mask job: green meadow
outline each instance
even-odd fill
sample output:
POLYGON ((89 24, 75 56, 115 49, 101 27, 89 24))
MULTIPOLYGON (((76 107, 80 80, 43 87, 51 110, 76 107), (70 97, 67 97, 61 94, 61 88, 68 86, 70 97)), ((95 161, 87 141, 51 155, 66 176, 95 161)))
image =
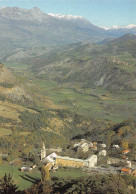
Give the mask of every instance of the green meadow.
POLYGON ((63 168, 64 167, 60 168, 55 172, 51 172, 51 177, 55 177, 65 179, 66 178, 70 178, 74 179, 86 176, 86 174, 81 170, 83 169, 75 168, 71 168, 65 167, 63 168))
POLYGON ((19 168, 14 166, 8 165, 0 165, 0 178, 2 178, 5 174, 6 172, 7 176, 9 174, 12 176, 14 183, 18 185, 19 186, 18 188, 19 190, 23 190, 28 188, 32 186, 31 185, 41 178, 41 175, 39 170, 35 170, 31 173, 27 172, 22 172, 18 169, 19 168))
POLYGON ((124 120, 124 119, 133 118, 134 116, 135 109, 134 92, 132 91, 119 91, 115 93, 100 88, 92 89, 84 89, 86 90, 81 89, 77 90, 63 87, 64 86, 58 86, 56 82, 44 80, 36 79, 35 78, 34 82, 38 87, 42 94, 49 97, 50 101, 51 99, 55 105, 58 105, 62 107, 62 108, 66 108, 70 110, 70 111, 77 112, 81 114, 90 116, 96 118, 101 119, 105 119, 110 120, 114 122, 120 122, 124 120))

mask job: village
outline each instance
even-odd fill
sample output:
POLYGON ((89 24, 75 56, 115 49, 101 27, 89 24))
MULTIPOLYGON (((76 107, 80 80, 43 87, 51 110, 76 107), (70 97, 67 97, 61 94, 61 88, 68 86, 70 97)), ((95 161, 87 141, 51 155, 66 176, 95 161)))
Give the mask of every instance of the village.
MULTIPOLYGON (((102 142, 90 142, 84 139, 83 139, 76 141, 72 142, 70 149, 72 153, 72 149, 76 152, 81 152, 84 156, 88 156, 84 159, 80 157, 80 159, 75 157, 65 156, 62 154, 63 152, 62 148, 51 148, 47 149, 45 148, 45 144, 43 142, 43 146, 41 150, 40 157, 42 164, 41 172, 43 176, 48 176, 45 178, 49 179, 50 170, 51 171, 56 172, 59 168, 63 167, 68 168, 78 168, 82 169, 83 172, 87 174, 121 174, 128 174, 132 176, 136 176, 136 161, 130 161, 128 157, 128 153, 132 152, 131 151, 130 149, 122 150, 121 158, 111 157, 108 153, 106 144, 102 142), (46 153, 51 153, 49 154, 46 153)), ((35 167, 36 169, 36 165, 35 165, 31 168, 27 166, 22 166, 21 171, 24 172, 28 171, 31 172, 35 167)), ((119 147, 121 146, 113 144, 111 149, 117 150, 121 148, 119 147)))

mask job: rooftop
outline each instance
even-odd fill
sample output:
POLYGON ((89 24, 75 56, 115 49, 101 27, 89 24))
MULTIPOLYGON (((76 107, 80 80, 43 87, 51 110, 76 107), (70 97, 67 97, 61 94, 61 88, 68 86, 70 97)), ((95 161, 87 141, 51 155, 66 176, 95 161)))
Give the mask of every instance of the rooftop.
POLYGON ((125 172, 129 172, 127 173, 131 172, 131 169, 123 168, 122 167, 121 171, 125 172))
POLYGON ((123 153, 130 152, 130 151, 131 150, 127 149, 122 151, 123 153))

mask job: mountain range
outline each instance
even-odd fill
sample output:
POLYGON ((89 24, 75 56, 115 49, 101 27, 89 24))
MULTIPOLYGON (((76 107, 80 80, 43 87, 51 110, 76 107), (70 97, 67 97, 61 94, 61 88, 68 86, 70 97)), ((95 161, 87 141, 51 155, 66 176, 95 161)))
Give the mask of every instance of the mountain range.
POLYGON ((12 60, 15 55, 15 59, 19 57, 24 58, 31 57, 36 55, 40 55, 44 46, 44 50, 48 51, 49 48, 59 46, 59 47, 67 44, 71 44, 79 42, 98 42, 108 38, 115 38, 125 34, 126 33, 131 32, 135 34, 135 27, 133 28, 110 29, 106 30, 102 28, 98 27, 94 25, 89 21, 79 16, 52 14, 43 13, 40 9, 35 7, 31 10, 23 9, 16 7, 2 7, 0 10, 0 27, 1 31, 0 36, 0 60, 3 62, 12 60))
POLYGON ((0 9, 0 30, 1 28, 0 40, 1 44, 0 49, 1 53, 4 53, 1 51, 5 50, 9 51, 22 48, 24 49, 33 47, 44 46, 50 46, 63 45, 81 41, 90 41, 92 42, 101 40, 107 37, 105 30, 95 26, 88 21, 84 19, 72 20, 74 19, 68 20, 61 20, 57 18, 41 12, 38 8, 34 8, 30 10, 27 10, 15 7, 11 8, 12 7, 7 7, 0 9))

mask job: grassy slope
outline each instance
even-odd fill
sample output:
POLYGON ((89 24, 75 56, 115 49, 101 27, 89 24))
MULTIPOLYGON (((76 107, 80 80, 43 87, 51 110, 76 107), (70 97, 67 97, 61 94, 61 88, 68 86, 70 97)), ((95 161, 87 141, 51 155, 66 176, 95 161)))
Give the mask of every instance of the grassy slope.
POLYGON ((12 133, 11 129, 8 129, 0 127, 0 137, 8 135, 11 135, 12 133))
POLYGON ((77 168, 60 168, 55 172, 51 172, 51 177, 54 177, 63 178, 61 179, 66 178, 73 178, 74 179, 79 178, 87 175, 84 173, 83 173, 82 169, 77 169, 79 168, 75 169, 77 168))
POLYGON ((15 184, 19 185, 19 189, 18 187, 19 190, 23 190, 28 188, 32 186, 31 185, 38 179, 39 180, 41 176, 40 172, 39 170, 35 170, 31 173, 22 173, 19 169, 18 171, 18 167, 7 165, 0 165, 0 177, 2 177, 6 174, 4 173, 9 174, 10 172, 10 176, 11 175, 13 179, 15 184))
MULTIPOLYGON (((41 176, 40 170, 34 169, 31 173, 27 172, 22 173, 19 169, 18 171, 18 167, 13 166, 9 165, 0 165, 0 177, 2 177, 6 174, 4 173, 9 174, 9 172, 12 177, 14 182, 15 183, 20 186, 18 188, 19 190, 23 190, 31 187, 32 184, 36 182, 34 181, 40 180, 41 176)), ((77 178, 85 176, 81 169, 74 169, 70 168, 66 169, 62 168, 55 172, 51 172, 51 177, 65 178, 77 178)))
POLYGON ((37 96, 42 99, 38 102, 41 106, 45 106, 49 108, 58 108, 60 109, 67 108, 72 111, 77 112, 84 115, 88 115, 95 118, 113 120, 111 121, 118 122, 122 121, 125 119, 130 118, 134 118, 135 107, 134 96, 134 92, 132 91, 124 91, 113 93, 98 87, 96 89, 92 89, 86 88, 87 89, 82 89, 78 87, 77 86, 77 90, 69 89, 66 87, 59 86, 56 82, 52 81, 44 80, 33 78, 33 75, 29 72, 27 72, 27 65, 23 65, 20 69, 20 65, 15 64, 7 64, 8 67, 12 68, 16 71, 18 75, 24 75, 24 73, 28 80, 31 80, 32 84, 38 92, 37 96))
POLYGON ((35 112, 34 113, 36 112, 30 109, 28 109, 22 106, 18 105, 17 104, 6 101, 5 102, 1 101, 0 102, 0 116, 14 120, 18 121, 18 122, 20 121, 19 117, 20 113, 18 112, 22 111, 20 112, 27 110, 31 112, 35 112))

